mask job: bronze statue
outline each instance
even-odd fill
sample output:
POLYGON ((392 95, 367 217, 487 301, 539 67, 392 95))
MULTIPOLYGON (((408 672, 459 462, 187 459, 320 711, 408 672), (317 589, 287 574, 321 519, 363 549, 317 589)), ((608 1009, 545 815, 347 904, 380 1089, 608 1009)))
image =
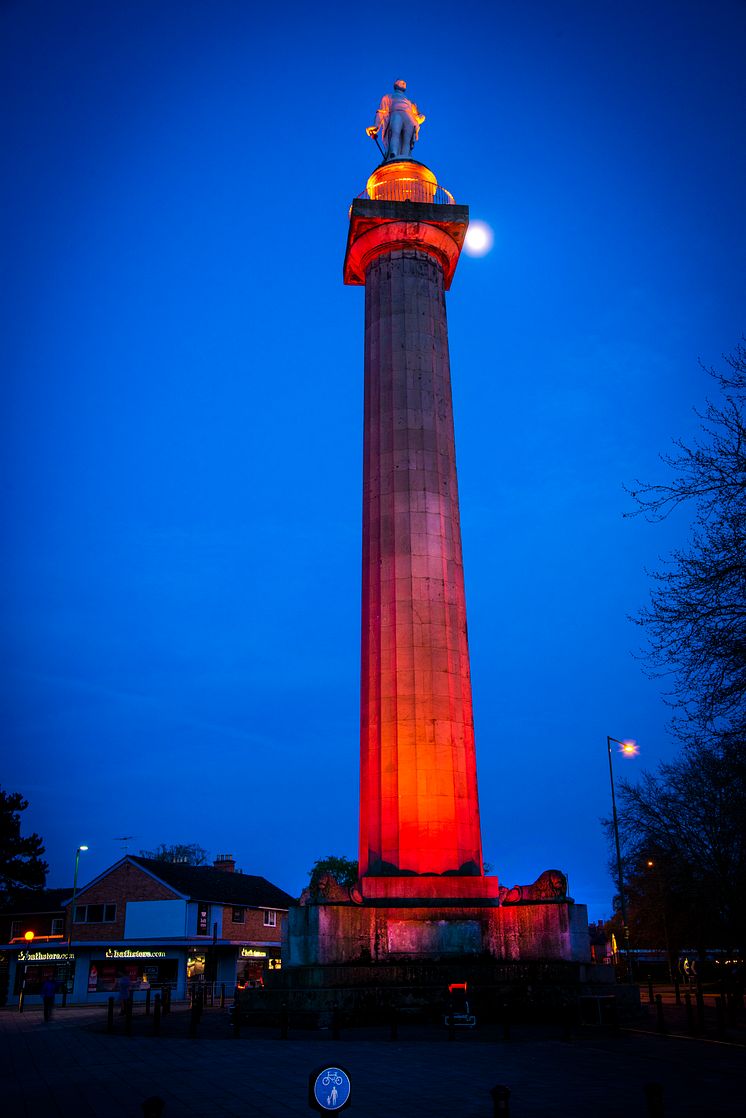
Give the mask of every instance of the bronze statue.
POLYGON ((385 160, 409 157, 419 136, 419 128, 426 118, 418 109, 417 105, 405 96, 406 82, 398 79, 394 84, 394 92, 383 96, 373 125, 366 129, 367 134, 376 139, 380 131, 383 148, 379 145, 385 160))

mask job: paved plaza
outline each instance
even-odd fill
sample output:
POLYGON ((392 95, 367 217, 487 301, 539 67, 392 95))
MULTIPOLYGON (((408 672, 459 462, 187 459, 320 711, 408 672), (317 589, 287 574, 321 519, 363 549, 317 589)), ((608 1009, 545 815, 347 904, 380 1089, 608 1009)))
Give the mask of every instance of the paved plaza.
POLYGON ((744 1029, 729 1034, 730 1041, 656 1036, 652 1017, 635 1029, 615 1034, 588 1027, 578 1029, 569 1041, 559 1028, 514 1026, 507 1042, 498 1026, 487 1026, 449 1038, 446 1029, 402 1026, 395 1041, 387 1029, 347 1030, 334 1042, 327 1031, 295 1032, 282 1041, 275 1030, 243 1028, 239 1038, 233 1037, 225 1012, 206 1010, 196 1039, 188 1037, 189 1012, 178 1007, 164 1022, 161 1036, 152 1036, 152 1018, 137 1017, 131 1036, 125 1035, 122 1019, 115 1018, 115 1035, 107 1035, 105 1009, 58 1008, 51 1023, 45 1024, 40 1009, 0 1009, 0 1114, 20 1118, 141 1118, 143 1101, 154 1094, 165 1100, 164 1118, 206 1118, 210 1116, 255 1116, 278 1118, 308 1114, 307 1081, 309 1072, 320 1065, 339 1063, 351 1074, 354 1112, 360 1118, 402 1118, 414 1115, 492 1118, 491 1088, 500 1083, 511 1088, 510 1116, 571 1115, 577 1118, 630 1118, 647 1115, 645 1084, 662 1084, 666 1118, 692 1115, 743 1116, 746 1096, 746 1054, 744 1029))

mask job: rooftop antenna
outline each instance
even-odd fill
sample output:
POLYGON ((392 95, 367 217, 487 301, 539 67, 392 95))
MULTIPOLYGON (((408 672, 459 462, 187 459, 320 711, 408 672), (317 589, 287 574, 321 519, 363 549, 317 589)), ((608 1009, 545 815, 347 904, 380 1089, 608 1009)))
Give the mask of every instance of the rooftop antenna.
POLYGON ((123 854, 126 855, 128 854, 128 847, 129 841, 137 836, 131 835, 126 835, 124 836, 115 836, 113 840, 123 843, 122 850, 123 854))

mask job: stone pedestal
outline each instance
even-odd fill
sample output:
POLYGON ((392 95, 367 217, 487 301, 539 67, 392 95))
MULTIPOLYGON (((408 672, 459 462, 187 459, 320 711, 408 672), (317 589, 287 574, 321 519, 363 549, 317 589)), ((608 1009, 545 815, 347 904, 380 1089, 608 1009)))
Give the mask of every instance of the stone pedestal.
POLYGON ((400 900, 359 905, 347 901, 304 905, 290 910, 283 950, 283 966, 340 966, 370 963, 383 965, 489 956, 495 961, 524 963, 565 961, 591 963, 586 906, 567 901, 499 906, 486 900, 413 898, 408 902, 400 900))

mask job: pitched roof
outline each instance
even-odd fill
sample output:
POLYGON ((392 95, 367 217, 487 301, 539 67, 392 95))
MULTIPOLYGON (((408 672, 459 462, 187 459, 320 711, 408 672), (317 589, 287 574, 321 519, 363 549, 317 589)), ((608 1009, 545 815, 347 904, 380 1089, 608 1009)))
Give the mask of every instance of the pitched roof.
POLYGON ((63 908, 63 902, 72 894, 72 890, 69 886, 67 889, 34 889, 20 890, 14 893, 12 897, 4 900, 1 910, 3 914, 16 915, 61 912, 63 908))
POLYGON ((172 863, 129 854, 128 860, 144 869, 175 890, 195 900, 249 907, 286 909, 295 904, 295 899, 281 889, 260 876, 221 870, 205 866, 193 866, 183 863, 172 863))

